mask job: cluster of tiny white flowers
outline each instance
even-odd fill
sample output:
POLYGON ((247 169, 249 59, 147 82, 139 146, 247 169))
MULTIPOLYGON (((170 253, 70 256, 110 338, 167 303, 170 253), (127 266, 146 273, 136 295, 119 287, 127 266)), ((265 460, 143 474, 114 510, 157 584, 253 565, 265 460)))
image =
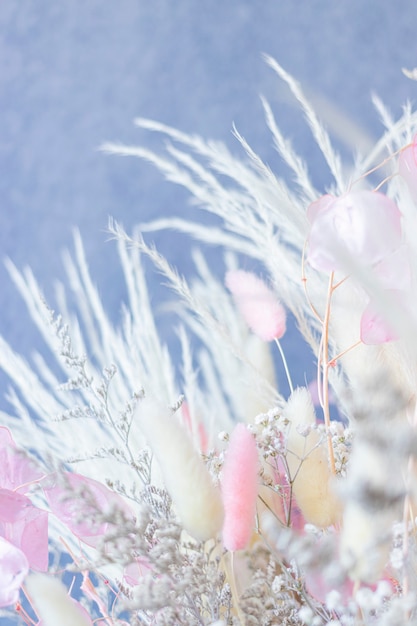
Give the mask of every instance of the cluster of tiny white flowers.
POLYGON ((254 424, 249 425, 250 431, 255 435, 258 447, 262 455, 265 460, 276 457, 277 455, 285 453, 285 436, 288 425, 288 420, 283 416, 278 408, 274 408, 265 413, 259 414, 255 419, 254 424))
MULTIPOLYGON (((347 469, 353 437, 353 432, 351 428, 346 427, 340 422, 336 421, 332 421, 330 425, 330 431, 331 439, 335 461, 335 467, 337 476, 344 478, 347 474, 347 469)), ((319 425, 313 424, 312 429, 317 428, 317 430, 325 436, 325 429, 324 425, 320 424, 319 425)))

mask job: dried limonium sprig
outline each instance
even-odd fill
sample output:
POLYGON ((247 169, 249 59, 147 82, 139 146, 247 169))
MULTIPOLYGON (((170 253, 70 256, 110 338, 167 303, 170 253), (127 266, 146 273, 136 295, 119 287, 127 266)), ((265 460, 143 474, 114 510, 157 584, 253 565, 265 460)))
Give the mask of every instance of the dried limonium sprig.
POLYGON ((25 625, 66 623, 83 626, 285 624, 295 626, 390 626, 416 623, 416 427, 416 292, 417 117, 408 105, 398 122, 393 122, 379 101, 375 103, 388 128, 371 153, 344 165, 299 85, 274 60, 266 59, 298 100, 332 177, 331 187, 320 194, 309 179, 306 167, 277 126, 268 103, 263 103, 275 146, 292 171, 294 184, 288 185, 273 174, 236 130, 235 135, 248 156, 240 162, 222 146, 145 119, 137 120, 138 126, 166 135, 171 142, 164 157, 139 147, 105 145, 107 151, 146 158, 193 194, 196 206, 212 212, 223 221, 223 229, 170 217, 144 225, 130 237, 114 221, 109 228, 117 240, 128 300, 118 329, 109 321, 88 271, 80 236, 75 233, 75 260, 65 255, 69 289, 74 292, 76 313, 70 312, 62 286, 57 289, 58 315, 45 305, 30 269, 21 273, 8 261, 8 269, 57 363, 37 355, 29 365, 0 338, 0 365, 14 384, 7 397, 15 415, 3 413, 0 437, 0 603, 25 625), (197 277, 188 283, 143 237, 143 232, 176 227, 205 244, 224 247, 224 281, 215 274, 199 250, 193 254, 197 277), (182 303, 178 306, 180 355, 173 359, 159 338, 141 256, 146 255, 165 276, 182 303), (294 386, 285 348, 288 311, 317 359, 317 379, 300 388, 294 386), (61 558, 48 559, 48 550, 72 558, 73 587, 58 582, 61 558), (275 379, 275 357, 284 363, 285 381, 275 379))

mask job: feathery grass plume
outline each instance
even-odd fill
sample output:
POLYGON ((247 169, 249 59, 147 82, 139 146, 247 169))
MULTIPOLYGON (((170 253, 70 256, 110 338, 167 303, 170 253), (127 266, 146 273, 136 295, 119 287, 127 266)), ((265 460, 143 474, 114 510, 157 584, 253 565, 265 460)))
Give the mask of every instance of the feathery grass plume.
POLYGON ((157 461, 161 472, 164 484, 173 501, 174 507, 186 531, 195 539, 199 541, 205 541, 215 537, 221 529, 224 515, 220 492, 214 484, 210 475, 201 457, 188 434, 170 411, 151 399, 145 398, 138 407, 137 419, 157 461))
POLYGON ((225 279, 226 285, 231 292, 241 313, 251 330, 259 337, 265 341, 271 341, 274 339, 280 339, 284 334, 286 330, 286 312, 273 293, 262 280, 253 273, 241 270, 228 271, 225 279))
POLYGON ((26 583, 30 598, 39 617, 43 626, 92 626, 92 621, 87 615, 84 609, 70 597, 64 585, 58 580, 50 576, 42 574, 32 574, 27 578, 26 583))
POLYGON ((242 398, 243 416, 246 422, 252 423, 255 416, 265 412, 269 409, 274 398, 271 393, 267 398, 265 392, 265 385, 262 385, 264 379, 269 385, 272 390, 276 384, 276 374, 273 359, 270 348, 270 344, 260 339, 252 333, 248 333, 244 346, 245 354, 249 362, 256 370, 262 374, 262 380, 257 382, 254 376, 249 377, 249 382, 242 381, 242 398))
POLYGON ((7 268, 45 342, 47 356, 35 354, 33 362, 28 362, 14 352, 4 339, 0 338, 0 367, 10 378, 13 384, 8 396, 15 417, 2 418, 10 424, 18 446, 31 449, 35 439, 38 453, 45 458, 52 454, 59 462, 82 460, 82 472, 89 477, 101 481, 106 477, 116 477, 128 486, 138 479, 130 464, 118 462, 111 453, 105 454, 105 450, 115 450, 128 457, 143 445, 143 437, 132 421, 131 410, 143 388, 168 403, 169 399, 178 395, 171 358, 160 338, 156 326, 139 251, 128 247, 121 239, 117 244, 126 285, 127 304, 123 308, 120 322, 117 326, 111 322, 90 274, 80 233, 74 232, 74 254, 64 253, 64 262, 67 275, 66 286, 58 282, 55 295, 60 314, 55 314, 43 301, 41 288, 29 268, 21 272, 8 260, 7 268))
POLYGON ((330 526, 338 522, 341 516, 341 504, 334 490, 333 477, 329 466, 325 436, 321 436, 313 427, 316 423, 316 417, 310 394, 306 388, 297 388, 290 397, 284 411, 285 416, 291 424, 286 443, 287 451, 286 459, 290 473, 290 481, 292 485, 292 491, 297 503, 307 522, 323 528, 330 526))
POLYGON ((234 551, 244 549, 247 545, 252 535, 254 526, 258 485, 259 458, 255 440, 253 436, 244 424, 237 424, 231 435, 222 471, 221 480, 222 495, 225 514, 224 523, 222 531, 223 544, 227 550, 234 551))
MULTIPOLYGON (((204 352, 200 352, 200 357, 204 379, 215 376, 218 389, 206 389, 206 415, 210 416, 217 413, 216 419, 219 424, 221 419, 226 420, 230 409, 223 410, 222 404, 212 402, 212 397, 217 398, 222 394, 224 401, 231 405, 235 419, 244 420, 247 416, 247 407, 243 406, 241 388, 236 384, 238 380, 251 387, 270 404, 279 404, 283 402, 276 390, 262 372, 258 370, 246 353, 247 331, 247 324, 242 324, 234 306, 231 306, 231 299, 221 283, 211 274, 206 264, 202 262, 201 255, 196 254, 194 258, 200 279, 190 284, 172 268, 165 258, 152 246, 147 245, 140 234, 136 231, 133 237, 129 237, 120 225, 111 220, 109 227, 114 236, 148 256, 155 266, 168 280, 171 288, 180 297, 182 305, 178 314, 196 339, 204 345, 204 352), (206 366, 212 370, 207 371, 206 366)), ((232 421, 229 415, 229 429, 232 421)), ((204 380, 203 385, 212 381, 204 380)))

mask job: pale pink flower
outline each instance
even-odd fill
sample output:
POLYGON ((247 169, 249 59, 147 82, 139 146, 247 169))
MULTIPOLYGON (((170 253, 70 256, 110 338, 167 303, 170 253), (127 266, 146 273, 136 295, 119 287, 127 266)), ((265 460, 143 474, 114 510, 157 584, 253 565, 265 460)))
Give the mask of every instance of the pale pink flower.
POLYGON ((103 521, 96 521, 97 515, 109 513, 112 509, 116 508, 122 511, 129 517, 134 518, 133 513, 122 498, 101 483, 85 476, 74 473, 65 473, 65 480, 68 484, 57 484, 50 488, 44 490, 52 512, 60 519, 75 536, 88 545, 95 547, 101 542, 101 538, 108 532, 111 524, 103 521))
POLYGON ((32 460, 19 451, 15 443, 9 430, 5 427, 0 427, 0 466, 2 469, 0 481, 0 487, 23 493, 27 493, 31 483, 38 481, 45 474, 35 464, 32 460))
POLYGON ((383 288, 389 290, 400 290, 405 291, 411 288, 411 269, 407 245, 404 244, 373 266, 372 271, 378 284, 383 288))
MULTIPOLYGON (((407 292, 411 287, 411 268, 406 245, 403 245, 386 257, 373 267, 373 273, 378 284, 386 291, 387 301, 394 300, 398 302, 403 310, 407 308, 407 292)), ((363 343, 369 345, 377 345, 398 339, 397 334, 392 328, 371 298, 363 312, 360 324, 360 338, 363 343)))
POLYGON ((28 560, 22 551, 4 538, 0 536, 0 607, 8 606, 17 602, 20 588, 28 572, 29 568, 28 560))
POLYGON ((137 557, 134 561, 126 566, 123 573, 123 578, 126 583, 130 586, 134 586, 138 585, 143 576, 151 571, 152 567, 145 557, 137 557))
POLYGON ((255 439, 244 424, 237 424, 231 435, 228 449, 225 458, 221 479, 222 496, 225 513, 222 535, 225 548, 231 551, 235 551, 245 548, 249 541, 253 532, 258 491, 258 481, 259 459, 255 439))
MULTIPOLYGON (((371 300, 362 314, 360 326, 360 338, 363 343, 369 345, 377 345, 395 340, 398 338, 396 333, 385 319, 379 312, 371 300)), ((401 291, 389 290, 389 297, 400 302, 402 301, 403 292, 401 291)))
POLYGON ((32 504, 28 497, 6 489, 0 489, 0 535, 24 552, 30 567, 39 571, 46 571, 48 567, 48 513, 32 504))
POLYGON ((43 476, 43 472, 28 458, 17 449, 9 430, 0 426, 0 465, 2 472, 0 483, 0 535, 24 553, 30 567, 40 571, 46 571, 48 566, 48 515, 47 511, 34 506, 29 498, 24 494, 28 492, 32 482, 36 482, 43 476))
POLYGON ((309 206, 307 213, 311 226, 308 241, 308 261, 316 270, 329 272, 344 269, 337 253, 340 249, 345 251, 365 266, 371 266, 379 262, 400 247, 402 238, 401 225, 401 214, 395 202, 382 193, 364 190, 360 191, 351 191, 339 197, 328 195, 323 196, 309 206))
POLYGON ((251 330, 260 338, 265 341, 271 341, 275 339, 280 339, 284 334, 286 330, 286 315, 285 310, 269 287, 257 276, 253 273, 241 270, 235 270, 227 272, 225 279, 225 284, 232 294, 238 308, 244 319, 251 330))

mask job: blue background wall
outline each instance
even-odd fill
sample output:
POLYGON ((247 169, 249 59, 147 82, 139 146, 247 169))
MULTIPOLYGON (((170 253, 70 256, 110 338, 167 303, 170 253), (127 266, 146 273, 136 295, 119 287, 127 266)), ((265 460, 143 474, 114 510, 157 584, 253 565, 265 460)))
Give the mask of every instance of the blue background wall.
MULTIPOLYGON (((406 98, 415 98, 417 84, 405 78, 400 68, 417 66, 417 5, 411 0, 396 4, 389 0, 367 3, 362 0, 132 0, 58 0, 0 0, 0 257, 9 256, 18 266, 31 265, 49 297, 53 280, 61 276, 60 251, 70 244, 73 226, 80 227, 93 271, 109 310, 116 319, 124 292, 113 244, 106 241, 105 231, 109 214, 128 228, 157 214, 179 214, 187 204, 187 195, 168 183, 161 184, 161 175, 144 162, 104 155, 96 149, 105 139, 153 146, 154 139, 131 124, 135 116, 151 117, 186 131, 221 140, 238 150, 231 133, 232 123, 275 170, 281 167, 273 151, 258 96, 262 92, 272 104, 279 123, 308 159, 312 146, 310 137, 286 90, 263 61, 262 52, 270 54, 301 82, 326 120, 333 107, 366 130, 361 137, 377 137, 381 129, 369 97, 374 90, 397 115, 406 98)), ((17 350, 28 352, 39 343, 13 285, 0 263, 0 331, 17 350)), ((157 236, 157 244, 182 271, 187 271, 187 258, 175 239, 157 236)), ((313 174, 319 182, 326 182, 320 165, 312 161, 313 174)))

